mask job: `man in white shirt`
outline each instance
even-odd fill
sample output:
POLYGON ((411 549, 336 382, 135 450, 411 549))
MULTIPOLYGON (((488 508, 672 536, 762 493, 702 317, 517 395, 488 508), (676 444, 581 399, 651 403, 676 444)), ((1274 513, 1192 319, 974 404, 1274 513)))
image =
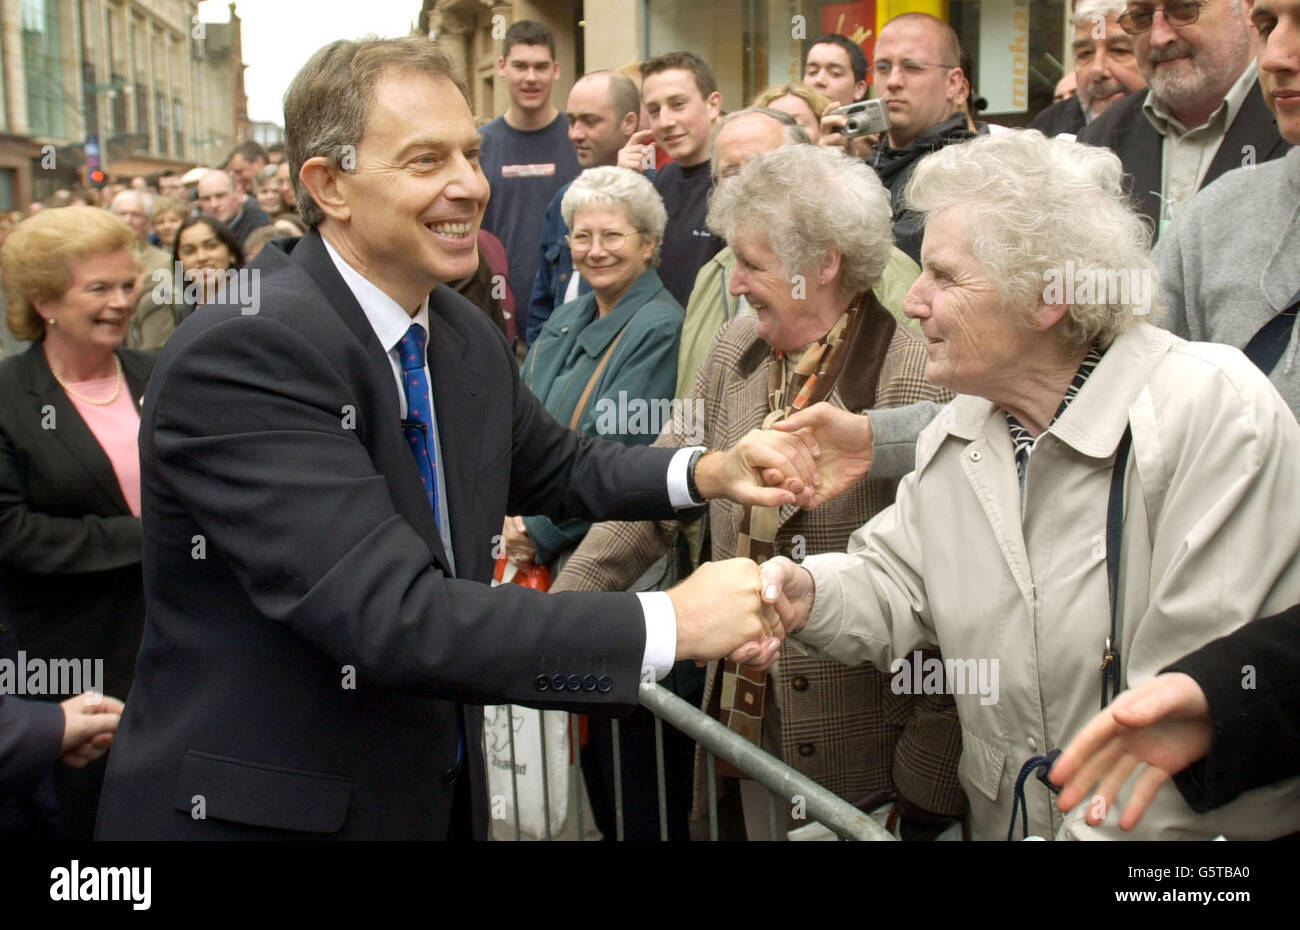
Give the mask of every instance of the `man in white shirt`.
POLYGON ((668 593, 542 594, 512 585, 488 589, 500 526, 507 511, 601 518, 658 518, 718 495, 766 505, 807 502, 818 475, 803 440, 758 432, 727 453, 624 447, 560 428, 520 383, 512 352, 484 314, 440 284, 471 273, 488 187, 478 163, 479 136, 443 52, 422 38, 334 42, 312 57, 286 94, 286 147, 308 233, 287 254, 272 246, 260 258, 260 312, 218 302, 204 307, 172 338, 160 359, 141 423, 148 621, 131 698, 107 776, 97 833, 104 838, 243 838, 300 835, 371 839, 484 837, 487 823, 479 704, 517 702, 597 712, 634 704, 640 680, 665 675, 675 659, 707 660, 739 649, 759 661, 774 654, 781 630, 760 600, 757 565, 742 558, 710 565, 668 593))

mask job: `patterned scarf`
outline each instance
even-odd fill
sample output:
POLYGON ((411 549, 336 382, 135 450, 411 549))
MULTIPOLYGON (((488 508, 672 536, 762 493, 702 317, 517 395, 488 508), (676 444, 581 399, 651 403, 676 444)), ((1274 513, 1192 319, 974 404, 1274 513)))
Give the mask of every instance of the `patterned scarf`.
MULTIPOLYGON (((1022 497, 1027 477, 1029 459, 1037 439, 1010 413, 1004 413, 1013 445, 1022 497)), ((1104 351, 1095 345, 1089 351, 1072 380, 1051 422, 1054 424, 1062 415, 1079 392, 1102 358, 1104 351)))

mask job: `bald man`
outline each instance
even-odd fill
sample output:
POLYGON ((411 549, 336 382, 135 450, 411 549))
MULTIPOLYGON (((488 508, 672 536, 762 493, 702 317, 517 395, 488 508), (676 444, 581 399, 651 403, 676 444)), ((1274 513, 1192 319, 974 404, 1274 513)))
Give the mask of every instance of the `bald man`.
MULTIPOLYGON (((581 77, 571 89, 565 113, 569 125, 568 136, 581 169, 617 164, 619 152, 637 130, 641 106, 637 86, 625 75, 612 71, 596 71, 581 77)), ((569 187, 568 182, 555 193, 546 210, 539 247, 538 269, 528 305, 525 334, 529 345, 535 341, 555 307, 590 291, 590 287, 574 273, 571 254, 565 239, 569 231, 561 215, 560 204, 569 187)))

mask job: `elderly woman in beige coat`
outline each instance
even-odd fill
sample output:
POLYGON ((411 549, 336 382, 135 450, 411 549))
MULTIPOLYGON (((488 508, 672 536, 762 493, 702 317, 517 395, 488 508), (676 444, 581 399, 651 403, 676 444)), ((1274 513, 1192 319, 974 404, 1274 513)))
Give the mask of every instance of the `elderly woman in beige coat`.
MULTIPOLYGON (((1249 622, 1300 602, 1300 426, 1268 380, 1236 349, 1182 340, 1141 320, 1158 292, 1148 257, 1149 233, 1123 199, 1120 164, 1113 154, 1025 132, 985 138, 938 152, 919 165, 907 191, 913 207, 928 214, 921 276, 905 304, 928 338, 927 378, 959 394, 920 435, 915 471, 901 482, 895 504, 854 533, 846 552, 764 565, 765 596, 802 643, 823 657, 896 669, 911 688, 954 690, 964 739, 959 776, 969 800, 977 838, 1006 838, 1018 807, 1034 836, 1085 838, 1119 837, 1119 811, 1081 808, 1062 816, 1044 780, 1054 747, 1064 747, 1115 691, 1146 682, 1182 655, 1249 622), (914 649, 937 643, 945 668, 909 668, 914 649), (1119 571, 1113 621, 1107 557, 1119 571), (1106 815, 1098 828, 1083 822, 1088 813, 1106 815)), ((1211 813, 1195 815, 1171 784, 1161 789, 1132 837, 1269 839, 1300 830, 1300 778, 1251 791, 1211 813)), ((866 419, 823 405, 790 419, 782 428, 806 430, 818 443, 826 489, 864 465, 871 444, 866 419)), ((734 656, 763 664, 769 656, 751 644, 734 656)), ((1133 781, 1119 795, 1121 811, 1133 781)))

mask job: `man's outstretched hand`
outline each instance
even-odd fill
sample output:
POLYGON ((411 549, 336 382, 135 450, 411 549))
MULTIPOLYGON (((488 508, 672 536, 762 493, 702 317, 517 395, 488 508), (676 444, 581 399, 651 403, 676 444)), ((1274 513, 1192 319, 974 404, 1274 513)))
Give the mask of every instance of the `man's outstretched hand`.
POLYGON ((802 438, 817 462, 817 475, 801 499, 800 506, 811 510, 845 492, 869 473, 873 454, 873 430, 868 416, 855 414, 826 402, 820 402, 775 424, 775 430, 802 438))
POLYGON ((808 438, 769 430, 755 429, 746 434, 736 446, 725 452, 709 452, 698 460, 695 472, 697 489, 705 499, 727 498, 743 505, 777 507, 793 504, 804 507, 813 499, 813 489, 822 477, 808 438))
MULTIPOLYGON (((761 596, 764 605, 775 614, 775 620, 781 638, 799 631, 806 624, 812 608, 815 592, 812 576, 807 570, 787 558, 779 556, 764 562, 760 568, 761 596)), ((760 670, 768 669, 779 656, 780 638, 767 641, 754 641, 746 643, 732 651, 728 658, 735 662, 749 665, 760 670)))
POLYGON ((1058 798, 1058 808, 1066 813, 1082 801, 1101 798, 1101 817, 1090 807, 1085 821, 1093 827, 1100 823, 1126 781, 1140 762, 1148 765, 1138 778, 1120 821, 1121 830, 1133 830, 1166 780, 1207 754, 1212 736, 1210 709, 1203 691, 1194 679, 1183 673, 1165 673, 1121 694, 1083 728, 1053 765, 1049 778, 1055 784, 1064 787, 1058 798))
POLYGON ((755 646, 757 651, 775 652, 784 633, 775 612, 760 596, 759 566, 750 559, 736 558, 723 561, 704 563, 688 578, 667 592, 673 604, 677 620, 677 660, 692 659, 700 663, 724 657, 747 644, 755 646))

